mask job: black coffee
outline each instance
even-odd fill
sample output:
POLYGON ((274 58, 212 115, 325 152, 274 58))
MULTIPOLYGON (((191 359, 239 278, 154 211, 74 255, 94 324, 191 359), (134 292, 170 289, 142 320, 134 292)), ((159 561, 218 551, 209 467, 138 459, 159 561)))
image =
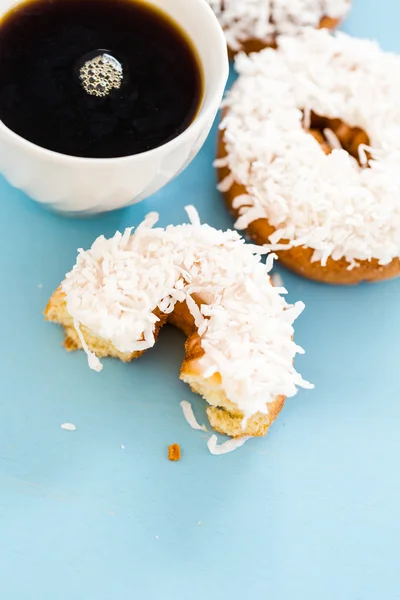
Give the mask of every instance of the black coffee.
POLYGON ((53 151, 80 157, 109 158, 141 153, 161 145, 175 137, 188 127, 198 111, 202 96, 202 72, 195 50, 183 32, 165 15, 144 2, 136 0, 31 0, 11 10, 0 22, 0 118, 6 126, 29 141, 53 151))

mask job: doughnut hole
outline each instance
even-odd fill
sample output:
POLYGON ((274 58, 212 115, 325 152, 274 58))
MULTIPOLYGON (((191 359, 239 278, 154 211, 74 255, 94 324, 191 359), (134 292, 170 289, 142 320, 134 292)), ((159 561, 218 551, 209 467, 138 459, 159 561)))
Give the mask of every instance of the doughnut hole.
POLYGON ((333 148, 330 143, 325 131, 331 130, 338 140, 342 148, 357 160, 360 166, 366 166, 361 164, 359 153, 359 146, 364 145, 369 146, 370 142, 368 134, 362 129, 358 127, 351 127, 338 118, 333 119, 321 116, 312 111, 310 112, 310 126, 308 130, 311 135, 318 141, 325 154, 329 154, 333 148))

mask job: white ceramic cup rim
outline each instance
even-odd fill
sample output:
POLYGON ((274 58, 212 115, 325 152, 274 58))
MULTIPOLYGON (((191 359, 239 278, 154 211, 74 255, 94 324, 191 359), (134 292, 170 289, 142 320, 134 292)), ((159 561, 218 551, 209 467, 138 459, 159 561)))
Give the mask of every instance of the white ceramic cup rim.
MULTIPOLYGON (((33 149, 49 159, 57 160, 62 160, 71 164, 84 162, 88 166, 98 166, 102 164, 121 163, 128 161, 132 161, 133 158, 146 158, 151 154, 156 157, 159 152, 165 152, 166 149, 173 149, 181 144, 185 139, 190 137, 195 129, 201 129, 204 121, 207 121, 208 115, 214 111, 212 104, 206 105, 207 82, 205 73, 203 73, 204 77, 203 86, 204 84, 202 103, 196 116, 189 126, 181 133, 169 141, 153 149, 140 153, 120 157, 106 158, 100 158, 80 157, 53 151, 36 144, 19 135, 9 128, 0 120, 0 129, 6 130, 8 136, 21 146, 28 150, 33 149)), ((222 78, 224 85, 227 78, 227 72, 228 68, 226 40, 222 29, 219 25, 215 15, 211 8, 205 0, 189 0, 195 5, 197 10, 203 11, 204 17, 210 21, 210 26, 214 27, 215 37, 212 44, 216 44, 215 56, 221 64, 216 66, 224 74, 226 70, 226 77, 222 78)), ((183 25, 174 19, 183 30, 183 25)), ((16 2, 14 6, 18 6, 22 2, 16 2)), ((203 60, 199 51, 199 57, 201 61, 203 60)), ((198 47, 194 46, 196 51, 198 52, 198 47)))

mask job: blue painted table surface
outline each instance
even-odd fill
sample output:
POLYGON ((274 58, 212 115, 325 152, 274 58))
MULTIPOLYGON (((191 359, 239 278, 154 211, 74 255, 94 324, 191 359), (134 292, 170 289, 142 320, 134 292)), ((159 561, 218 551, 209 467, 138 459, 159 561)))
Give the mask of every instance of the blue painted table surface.
MULTIPOLYGON (((98 234, 112 235, 116 229, 138 224, 149 210, 159 210, 162 224, 183 222, 185 204, 195 204, 203 220, 222 228, 232 225, 216 190, 212 162, 215 145, 215 128, 198 158, 178 179, 147 201, 123 211, 88 220, 68 220, 49 213, 0 179, 0 311, 1 317, 0 386, 0 600, 196 600, 219 597, 282 600, 392 600, 400 597, 399 554, 400 524, 400 391, 399 384, 400 280, 345 289, 314 284, 280 270, 291 300, 302 299, 308 307, 297 322, 296 341, 307 349, 297 360, 297 368, 316 385, 314 392, 301 392, 288 402, 266 439, 253 440, 234 453, 214 458, 207 450, 205 433, 191 430, 183 417, 179 401, 190 400, 200 421, 204 417, 204 402, 177 379, 185 340, 177 330, 165 329, 156 347, 132 365, 108 359, 101 375, 88 370, 84 353, 67 354, 61 345, 62 331, 43 320, 42 312, 51 293, 74 262, 78 246, 88 247, 98 234), (184 453, 179 464, 167 461, 167 445, 179 442, 184 453), (75 423, 76 432, 61 430, 63 422, 75 423)), ((357 0, 344 28, 353 35, 376 37, 385 49, 400 51, 400 3, 396 0, 357 0)))

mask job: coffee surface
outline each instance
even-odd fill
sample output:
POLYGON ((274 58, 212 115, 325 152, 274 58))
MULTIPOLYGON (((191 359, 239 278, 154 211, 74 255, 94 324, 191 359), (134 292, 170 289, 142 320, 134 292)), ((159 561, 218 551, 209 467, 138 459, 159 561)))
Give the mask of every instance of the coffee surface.
POLYGON ((132 0, 30 0, 10 10, 0 22, 0 120, 11 130, 35 144, 60 153, 81 157, 106 158, 126 156, 150 150, 171 140, 187 128, 197 114, 202 98, 202 76, 200 64, 191 43, 177 25, 164 14, 144 2, 132 0))

